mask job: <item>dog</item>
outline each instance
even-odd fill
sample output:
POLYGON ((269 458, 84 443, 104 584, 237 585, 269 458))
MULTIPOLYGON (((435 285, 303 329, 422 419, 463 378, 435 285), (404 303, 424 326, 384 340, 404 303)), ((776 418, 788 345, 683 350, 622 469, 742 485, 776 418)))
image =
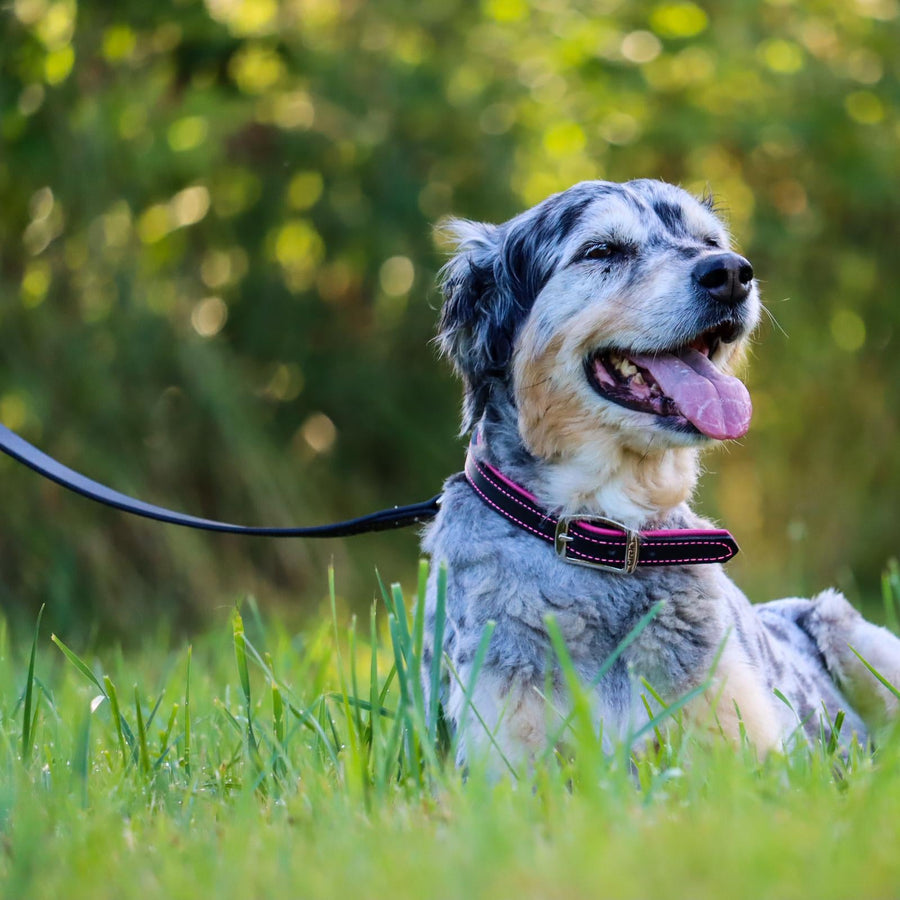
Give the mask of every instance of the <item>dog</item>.
POLYGON ((444 715, 459 735, 459 765, 482 753, 526 766, 546 750, 570 704, 547 626, 551 616, 589 696, 598 731, 610 751, 649 721, 645 680, 665 704, 695 692, 683 715, 737 743, 749 739, 761 755, 836 732, 841 746, 868 741, 873 729, 898 711, 896 698, 862 663, 852 647, 891 683, 900 685, 900 639, 867 621, 835 590, 753 606, 721 567, 725 551, 700 561, 683 552, 675 564, 651 565, 641 557, 657 535, 682 535, 677 544, 728 543, 728 537, 690 509, 701 449, 746 433, 751 409, 746 387, 733 375, 760 317, 761 303, 751 264, 732 249, 730 237, 712 202, 657 180, 579 183, 500 225, 453 219, 445 227, 457 250, 439 276, 444 298, 437 341, 464 383, 462 434, 472 435, 466 472, 447 479, 438 515, 424 532, 423 547, 433 564, 427 593, 425 667, 436 652, 445 654, 451 676, 444 685, 444 715), (605 565, 572 555, 571 532, 580 527, 585 540, 601 545, 619 537, 625 555, 605 565), (440 567, 446 567, 446 616, 441 647, 433 646, 440 567), (494 629, 473 684, 478 649, 489 623, 494 629))

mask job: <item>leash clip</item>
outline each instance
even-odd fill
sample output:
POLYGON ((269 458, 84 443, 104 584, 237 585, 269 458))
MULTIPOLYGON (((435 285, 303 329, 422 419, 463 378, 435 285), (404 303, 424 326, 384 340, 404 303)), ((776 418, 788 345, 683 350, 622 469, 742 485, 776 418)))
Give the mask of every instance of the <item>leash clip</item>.
POLYGON ((639 560, 640 542, 638 533, 628 528, 624 524, 604 517, 583 515, 560 517, 557 522, 554 535, 554 548, 559 558, 571 564, 612 572, 622 575, 630 575, 636 570, 639 560), (569 527, 573 523, 586 523, 623 532, 625 543, 625 552, 622 566, 596 562, 568 555, 567 551, 569 543, 576 539, 569 532, 569 527))

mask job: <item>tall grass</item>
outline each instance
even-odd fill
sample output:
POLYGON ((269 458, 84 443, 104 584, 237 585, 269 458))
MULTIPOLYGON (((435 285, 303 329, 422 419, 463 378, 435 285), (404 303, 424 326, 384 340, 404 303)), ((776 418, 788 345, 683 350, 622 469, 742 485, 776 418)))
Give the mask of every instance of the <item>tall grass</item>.
MULTIPOLYGON (((0 629, 0 895, 11 897, 189 896, 201 891, 224 896, 649 896, 654 893, 723 896, 891 896, 900 885, 896 804, 900 797, 900 737, 884 734, 875 751, 840 752, 832 740, 759 760, 749 744, 736 748, 692 731, 680 716, 688 696, 668 706, 645 685, 650 722, 609 754, 591 718, 588 700, 552 619, 547 626, 571 702, 569 714, 559 717, 546 755, 523 771, 507 759, 503 778, 472 765, 464 774, 453 764, 462 735, 448 732, 438 703, 442 679, 459 677, 437 657, 423 670, 425 564, 411 599, 396 585, 380 586, 382 604, 373 604, 368 623, 342 621, 333 573, 328 574, 332 619, 308 634, 293 635, 262 617, 252 597, 232 613, 226 626, 173 653, 153 642, 127 657, 110 651, 97 660, 40 631, 40 616, 27 653, 13 651, 5 624, 0 629), (638 753, 631 746, 644 735, 655 738, 638 753)), ((889 608, 900 594, 891 569, 884 583, 889 608)), ((445 579, 441 577, 436 630, 443 629, 445 579)), ((475 677, 489 645, 489 626, 474 660, 475 677)), ((474 706, 471 727, 484 727, 474 706)), ((474 678, 462 687, 471 699, 474 678)))

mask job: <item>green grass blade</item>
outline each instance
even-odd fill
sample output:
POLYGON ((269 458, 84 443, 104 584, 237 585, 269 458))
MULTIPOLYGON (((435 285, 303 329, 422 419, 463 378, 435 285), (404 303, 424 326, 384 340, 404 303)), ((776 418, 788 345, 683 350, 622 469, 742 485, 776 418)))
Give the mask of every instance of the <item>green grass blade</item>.
POLYGON ((239 678, 246 706, 249 710, 251 702, 251 689, 246 655, 245 634, 243 620, 239 611, 236 607, 232 615, 232 626, 234 647, 239 678))
MULTIPOLYGON (((447 571, 446 564, 441 564, 438 572, 435 609, 433 640, 433 651, 431 664, 429 706, 427 718, 429 743, 434 747, 437 733, 438 707, 441 684, 441 666, 443 658, 443 644, 446 619, 447 571)), ((424 607, 424 593, 422 603, 424 607)))
POLYGON ((900 701, 900 689, 889 681, 862 656, 852 645, 848 645, 849 649, 854 653, 863 665, 898 701, 900 701))
POLYGON ((23 717, 21 754, 22 761, 27 765, 32 755, 33 723, 32 710, 34 679, 37 646, 44 607, 43 603, 38 613, 31 650, 26 682, 25 691, 23 717))
POLYGON ((900 604, 900 565, 895 557, 888 561, 887 568, 883 574, 881 583, 886 625, 893 633, 900 634, 900 615, 898 615, 898 604, 900 604))
POLYGON ((146 730, 149 732, 156 715, 160 707, 165 692, 161 692, 158 697, 146 721, 145 726, 146 730))
POLYGON ((378 644, 377 621, 377 605, 373 602, 370 608, 370 636, 369 695, 369 743, 370 747, 369 756, 369 772, 376 773, 378 768, 377 760, 380 729, 376 726, 382 723, 376 721, 376 714, 379 720, 385 717, 378 711, 381 704, 378 701, 378 644))
MULTIPOLYGON (((641 700, 649 720, 654 716, 654 713, 650 703, 646 695, 642 693, 641 700)), ((654 728, 656 742, 658 746, 662 746, 664 742, 662 734, 658 727, 654 728)))
POLYGON ((76 654, 63 643, 55 634, 51 634, 51 640, 63 653, 72 664, 79 671, 105 695, 105 689, 88 665, 76 654))
POLYGON ((179 703, 173 703, 172 710, 168 719, 166 727, 160 736, 160 749, 159 751, 160 757, 164 757, 169 747, 169 742, 179 709, 179 703))
MULTIPOLYGON (((314 732, 319 739, 319 749, 324 749, 329 760, 336 769, 340 766, 338 757, 339 745, 331 740, 326 733, 321 723, 311 710, 301 710, 292 703, 288 703, 287 708, 300 723, 314 732)), ((321 701, 317 700, 311 706, 319 705, 321 701)))
MULTIPOLYGON (((593 690, 611 669, 616 662, 658 614, 664 603, 658 602, 645 613, 605 660, 596 674, 591 680, 587 687, 588 690, 593 690)), ((574 711, 567 714, 551 738, 541 758, 541 763, 545 763, 549 757, 555 752, 556 745, 570 725, 574 715, 574 711)))
POLYGON ((88 782, 90 770, 90 727, 93 710, 89 708, 83 716, 76 736, 72 762, 72 773, 80 785, 81 805, 85 810, 88 806, 88 782))
POLYGON ((449 674, 457 683, 463 692, 468 706, 480 724, 487 738, 512 776, 517 781, 519 776, 515 768, 504 753, 491 729, 473 702, 468 688, 463 682, 451 661, 447 659, 446 663, 449 674))
POLYGON ((409 629, 408 618, 408 613, 406 608, 401 586, 395 583, 391 585, 391 593, 396 620, 398 627, 398 645, 402 653, 407 669, 409 669, 412 656, 412 641, 409 629))
POLYGON ((483 630, 472 664, 468 679, 468 684, 464 692, 464 700, 459 717, 457 729, 451 745, 451 755, 455 758, 457 749, 461 745, 468 723, 468 712, 479 674, 484 663, 492 635, 496 627, 496 622, 488 621, 483 630))
MULTIPOLYGON (((371 701, 353 697, 349 697, 348 701, 352 707, 359 709, 363 711, 372 712, 379 716, 392 719, 396 717, 395 712, 388 708, 377 704, 373 706, 371 701)), ((338 692, 330 692, 327 696, 332 699, 341 703, 344 699, 344 695, 338 692)))
POLYGON ((375 571, 376 578, 383 601, 388 610, 389 613, 396 615, 396 610, 393 605, 391 595, 381 576, 377 568, 375 571))
POLYGON ((695 698, 701 695, 712 686, 711 680, 707 680, 672 702, 631 735, 629 743, 636 744, 647 734, 651 731, 656 731, 663 723, 695 698))
POLYGON ((428 562, 421 559, 419 563, 417 590, 413 621, 412 646, 412 664, 410 668, 412 679, 411 685, 417 708, 422 717, 426 718, 422 664, 424 645, 424 627, 426 608, 426 599, 428 572, 428 562))
MULTIPOLYGON (((357 740, 358 736, 352 726, 353 718, 349 701, 349 692, 343 665, 343 658, 340 647, 340 640, 336 604, 336 593, 334 568, 332 564, 328 571, 328 585, 333 627, 334 640, 340 688, 343 698, 343 704, 345 719, 348 725, 349 747, 351 757, 356 760, 359 750, 357 740)), ((342 742, 338 739, 333 721, 331 721, 331 726, 335 739, 335 746, 340 748, 342 742)))
POLYGON ((191 759, 192 747, 191 724, 191 697, 190 693, 191 683, 192 645, 189 645, 187 651, 186 675, 185 686, 184 709, 184 724, 183 753, 184 769, 189 778, 191 775, 191 759))
MULTIPOLYGON (((357 654, 356 643, 356 616, 352 616, 350 626, 348 630, 348 642, 350 661, 350 679, 352 695, 346 699, 355 701, 359 700, 359 694, 356 659, 357 654)), ((350 705, 354 712, 353 724, 356 730, 358 743, 363 744, 363 727, 359 703, 354 702, 350 705)))
MULTIPOLYGON (((284 745, 285 739, 284 703, 278 683, 273 673, 270 678, 270 684, 272 696, 273 731, 275 738, 279 745, 284 745)), ((270 655, 266 652, 265 659, 270 672, 273 672, 274 666, 270 655)))
POLYGON ((122 761, 123 768, 127 766, 129 758, 122 726, 123 720, 118 701, 116 688, 108 675, 103 677, 104 685, 107 696, 109 698, 111 714, 115 725, 122 761))
POLYGON ((244 698, 247 722, 246 735, 248 751, 252 758, 256 758, 258 754, 258 745, 253 728, 253 715, 250 680, 247 659, 247 650, 248 642, 245 635, 243 620, 238 609, 234 609, 232 620, 233 640, 237 667, 242 691, 244 698))
POLYGON ((550 642, 571 697, 572 703, 572 718, 590 733, 593 729, 593 717, 587 691, 576 670, 561 631, 554 617, 549 615, 544 618, 545 626, 550 642))
POLYGON ((138 684, 134 684, 134 698, 136 718, 136 723, 139 753, 138 757, 140 772, 146 777, 150 774, 151 768, 145 724, 142 711, 138 684))
POLYGON ((839 709, 836 715, 826 747, 826 754, 830 756, 834 755, 839 746, 839 741, 845 718, 845 713, 843 709, 839 709))

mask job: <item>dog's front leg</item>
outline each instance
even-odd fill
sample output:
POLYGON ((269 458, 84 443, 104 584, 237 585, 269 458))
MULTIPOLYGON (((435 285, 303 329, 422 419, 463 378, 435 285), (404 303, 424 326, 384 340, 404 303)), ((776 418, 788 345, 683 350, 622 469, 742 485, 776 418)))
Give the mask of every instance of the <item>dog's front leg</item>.
POLYGON ((736 636, 731 632, 726 638, 717 663, 710 676, 711 685, 700 697, 686 708, 687 719, 703 729, 721 734, 737 746, 747 737, 761 756, 782 748, 781 713, 759 670, 746 657, 736 636))
MULTIPOLYGON (((451 686, 448 699, 448 712, 457 729, 458 739, 457 763, 461 765, 486 766, 489 773, 498 777, 511 774, 517 777, 526 776, 533 763, 545 753, 550 731, 548 716, 557 719, 558 715, 544 699, 542 686, 534 680, 514 677, 484 667, 468 699, 459 684, 451 686)), ((459 673, 461 682, 467 684, 464 673, 459 673)))

